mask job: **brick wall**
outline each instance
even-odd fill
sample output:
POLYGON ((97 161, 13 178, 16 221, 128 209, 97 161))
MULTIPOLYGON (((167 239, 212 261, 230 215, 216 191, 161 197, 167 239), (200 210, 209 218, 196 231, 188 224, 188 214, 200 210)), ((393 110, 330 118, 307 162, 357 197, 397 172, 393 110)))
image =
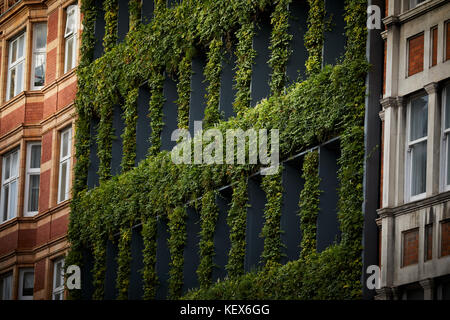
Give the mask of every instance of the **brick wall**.
POLYGON ((408 64, 408 76, 410 76, 423 71, 424 57, 424 33, 413 37, 408 40, 409 49, 408 64))
POLYGON ((438 42, 438 28, 436 27, 434 27, 431 31, 432 44, 431 61, 431 66, 435 66, 437 63, 438 42))
POLYGON ((441 256, 445 256, 450 255, 450 219, 446 221, 441 223, 441 256))
POLYGON ((412 229, 414 230, 407 231, 403 233, 403 267, 414 264, 418 264, 418 257, 419 235, 419 229, 412 229))

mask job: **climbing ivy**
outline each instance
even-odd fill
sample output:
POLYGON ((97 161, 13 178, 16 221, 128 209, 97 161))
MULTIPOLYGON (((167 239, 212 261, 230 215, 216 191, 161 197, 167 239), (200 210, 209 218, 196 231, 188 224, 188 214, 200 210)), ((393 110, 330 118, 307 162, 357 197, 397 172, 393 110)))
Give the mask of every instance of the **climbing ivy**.
POLYGON ((163 117, 162 110, 165 100, 163 92, 163 86, 165 78, 164 74, 161 71, 157 70, 152 72, 151 76, 149 80, 150 94, 151 94, 149 111, 150 123, 152 130, 150 140, 151 145, 150 147, 149 154, 153 155, 157 154, 160 150, 161 146, 161 134, 164 123, 163 122, 163 117))
POLYGON ((116 287, 118 291, 118 300, 128 300, 128 291, 130 282, 129 278, 130 274, 131 252, 131 238, 132 230, 126 227, 121 229, 119 236, 118 245, 118 251, 117 262, 118 266, 117 275, 116 287))
POLYGON ((104 17, 105 23, 105 32, 103 40, 103 47, 105 52, 110 51, 116 44, 118 37, 117 38, 118 20, 118 0, 103 0, 103 9, 105 13, 104 17))
POLYGON ((204 72, 207 83, 208 81, 207 93, 206 98, 207 98, 204 118, 204 122, 203 126, 206 130, 209 126, 210 127, 219 121, 221 117, 219 108, 220 98, 220 79, 222 68, 222 53, 223 43, 221 39, 213 39, 210 43, 209 47, 207 64, 204 72))
POLYGON ((169 299, 175 299, 181 296, 183 284, 184 250, 186 239, 186 220, 187 216, 185 207, 179 206, 172 211, 168 213, 168 226, 170 234, 168 245, 171 258, 169 276, 169 299))
POLYGON ((123 109, 123 115, 125 126, 123 134, 121 135, 123 143, 123 154, 121 166, 122 168, 122 172, 128 171, 135 166, 136 154, 136 136, 137 114, 137 100, 139 91, 139 87, 135 87, 128 92, 123 109))
POLYGON ((186 55, 181 61, 178 70, 178 81, 177 86, 178 98, 177 102, 178 108, 178 128, 189 129, 189 111, 191 88, 190 90, 191 83, 192 65, 190 57, 186 55))
POLYGON ((322 63, 322 51, 324 40, 324 36, 325 26, 324 22, 325 16, 325 1, 319 0, 308 0, 309 7, 308 22, 307 20, 308 27, 304 37, 305 39, 305 46, 308 52, 308 56, 307 60, 305 64, 307 73, 312 74, 317 72, 321 69, 322 63))

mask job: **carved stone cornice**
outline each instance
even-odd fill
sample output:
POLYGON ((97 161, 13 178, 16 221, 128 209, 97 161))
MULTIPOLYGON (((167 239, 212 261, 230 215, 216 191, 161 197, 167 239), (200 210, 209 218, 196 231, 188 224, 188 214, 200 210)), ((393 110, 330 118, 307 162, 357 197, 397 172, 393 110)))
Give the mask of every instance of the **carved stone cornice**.
POLYGON ((438 83, 434 82, 433 82, 424 86, 424 88, 426 91, 428 95, 434 94, 438 92, 439 87, 438 83))
POLYGON ((397 98, 393 97, 388 97, 380 100, 380 104, 382 105, 383 109, 384 110, 385 110, 392 107, 394 108, 397 107, 397 98))

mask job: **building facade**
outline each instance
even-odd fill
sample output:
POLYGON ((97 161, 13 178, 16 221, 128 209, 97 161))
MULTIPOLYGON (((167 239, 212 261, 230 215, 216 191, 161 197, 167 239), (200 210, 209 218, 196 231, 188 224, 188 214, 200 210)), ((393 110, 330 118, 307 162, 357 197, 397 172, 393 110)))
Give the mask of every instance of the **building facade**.
POLYGON ((385 30, 382 34, 385 44, 385 67, 381 117, 383 130, 381 184, 381 196, 377 222, 380 229, 381 288, 376 296, 381 299, 450 299, 449 275, 450 271, 450 195, 448 186, 450 182, 448 129, 449 125, 450 95, 450 2, 438 0, 420 1, 388 0, 386 4, 385 30))
POLYGON ((74 161, 73 152, 74 121, 75 117, 73 104, 77 85, 76 69, 80 36, 80 17, 77 2, 61 0, 27 0, 17 1, 5 0, 0 3, 0 144, 1 170, 0 249, 0 299, 62 299, 64 295, 63 273, 64 259, 68 246, 66 237, 69 218, 70 193, 74 161))

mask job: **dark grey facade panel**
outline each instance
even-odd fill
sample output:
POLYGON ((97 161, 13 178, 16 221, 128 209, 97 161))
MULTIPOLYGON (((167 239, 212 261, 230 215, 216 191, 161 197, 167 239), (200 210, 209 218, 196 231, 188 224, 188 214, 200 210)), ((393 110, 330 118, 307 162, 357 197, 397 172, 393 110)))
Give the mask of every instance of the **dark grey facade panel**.
POLYGON ((151 20, 153 16, 154 8, 154 0, 144 0, 142 1, 141 14, 142 21, 144 24, 148 24, 151 20))
POLYGON ((306 0, 295 0, 290 3, 289 8, 290 13, 289 20, 289 32, 292 36, 291 47, 292 52, 287 65, 287 72, 288 84, 294 83, 300 79, 305 79, 305 71, 306 69, 305 64, 308 54, 304 44, 304 36, 307 30, 307 20, 309 8, 306 0))
POLYGON ((234 53, 235 47, 231 48, 231 52, 227 50, 224 53, 223 57, 221 78, 220 91, 220 106, 219 108, 224 120, 226 120, 236 115, 233 108, 233 104, 236 93, 234 86, 234 78, 236 74, 236 57, 234 53))
POLYGON ((344 19, 345 11, 344 9, 345 5, 345 1, 341 0, 325 0, 326 19, 331 19, 326 21, 331 21, 330 30, 326 30, 324 36, 323 59, 323 65, 328 64, 335 65, 338 60, 345 51, 346 38, 345 35, 345 23, 344 19))
POLYGON ((132 229, 131 246, 131 252, 130 275, 130 285, 128 295, 129 299, 136 300, 142 299, 144 292, 143 287, 143 283, 142 270, 144 266, 143 261, 143 251, 144 247, 141 232, 143 227, 139 226, 132 229))
POLYGON ((83 264, 81 270, 81 283, 82 287, 81 294, 81 300, 92 300, 92 296, 94 291, 93 280, 93 275, 92 271, 94 263, 92 253, 88 250, 83 251, 83 264))
POLYGON ((319 213, 317 219, 317 251, 321 252, 331 245, 335 242, 339 242, 340 238, 340 232, 337 214, 338 198, 338 190, 339 184, 337 174, 339 168, 337 161, 340 155, 339 152, 339 144, 338 139, 328 144, 322 145, 319 149, 319 176, 321 180, 319 187, 321 191, 319 207, 319 213))
MULTIPOLYGON (((363 235, 363 268, 362 272, 363 296, 366 299, 372 299, 375 294, 375 290, 369 290, 365 284, 369 275, 366 272, 368 265, 379 265, 378 234, 378 228, 375 221, 379 217, 376 210, 379 208, 380 190, 380 168, 381 154, 380 150, 381 136, 381 122, 379 116, 381 109, 379 101, 383 85, 384 44, 380 34, 382 30, 368 30, 368 34, 366 54, 368 62, 372 65, 366 79, 365 122, 365 155, 363 188, 364 196, 363 210, 364 214, 363 235)), ((371 0, 368 5, 376 5, 381 8, 381 12, 385 12, 384 8, 385 4, 385 0, 371 0)))
POLYGON ((299 212, 299 205, 300 193, 304 185, 304 179, 301 177, 302 173, 303 157, 299 157, 292 160, 285 162, 283 166, 282 179, 283 191, 282 212, 280 224, 282 232, 281 239, 285 247, 282 250, 283 254, 282 263, 299 259, 301 239, 302 239, 301 232, 299 212))
POLYGON ((166 299, 168 292, 169 266, 170 258, 170 254, 167 241, 168 241, 169 235, 166 218, 159 218, 157 226, 157 238, 156 267, 156 271, 159 283, 159 285, 156 294, 156 299, 166 299))
POLYGON ((267 98, 270 94, 270 89, 269 85, 270 81, 271 69, 268 63, 271 53, 269 49, 272 26, 270 22, 270 13, 264 13, 259 21, 256 25, 256 34, 253 40, 253 49, 257 52, 252 71, 251 86, 251 106, 255 106, 261 99, 267 98))
POLYGON ((105 276, 104 299, 109 300, 113 300, 117 298, 118 289, 116 288, 117 272, 118 265, 117 260, 118 252, 117 237, 114 241, 108 240, 106 250, 106 267, 107 265, 105 276))
POLYGON ((192 66, 191 87, 190 107, 189 114, 189 131, 192 137, 194 133, 194 121, 202 121, 204 118, 204 113, 206 106, 206 92, 207 83, 205 83, 204 70, 206 66, 206 57, 202 54, 192 59, 192 66))
POLYGON ((150 144, 151 129, 150 122, 151 120, 149 116, 149 104, 151 95, 149 89, 147 85, 144 85, 139 88, 139 92, 137 102, 137 112, 136 135, 136 165, 147 157, 150 144))
POLYGON ((228 254, 231 246, 229 236, 230 236, 228 222, 227 224, 228 210, 229 212, 232 196, 232 192, 231 187, 228 187, 222 190, 216 198, 216 202, 219 212, 214 236, 215 254, 213 260, 216 266, 213 270, 213 282, 225 278, 227 274, 226 267, 228 260, 228 254))
POLYGON ((95 0, 96 15, 95 28, 95 33, 94 31, 95 38, 94 53, 94 57, 92 58, 96 59, 102 56, 104 52, 103 43, 103 39, 105 32, 105 22, 104 17, 105 13, 103 9, 103 1, 101 0, 95 0))
POLYGON ((118 26, 117 30, 118 34, 118 42, 122 42, 125 38, 126 34, 128 33, 129 27, 129 15, 128 0, 118 0, 119 9, 118 12, 118 26))
POLYGON ((171 141, 172 132, 178 128, 178 107, 176 101, 178 98, 176 82, 169 77, 166 76, 164 83, 164 97, 166 100, 163 107, 163 122, 164 124, 161 135, 161 150, 172 150, 176 143, 175 141, 171 141))
POLYGON ((266 201, 266 197, 265 193, 261 187, 261 176, 257 175, 248 179, 248 202, 249 206, 247 209, 246 243, 245 270, 246 272, 257 269, 261 264, 261 256, 264 246, 264 239, 260 236, 265 221, 264 216, 264 208, 266 201))

